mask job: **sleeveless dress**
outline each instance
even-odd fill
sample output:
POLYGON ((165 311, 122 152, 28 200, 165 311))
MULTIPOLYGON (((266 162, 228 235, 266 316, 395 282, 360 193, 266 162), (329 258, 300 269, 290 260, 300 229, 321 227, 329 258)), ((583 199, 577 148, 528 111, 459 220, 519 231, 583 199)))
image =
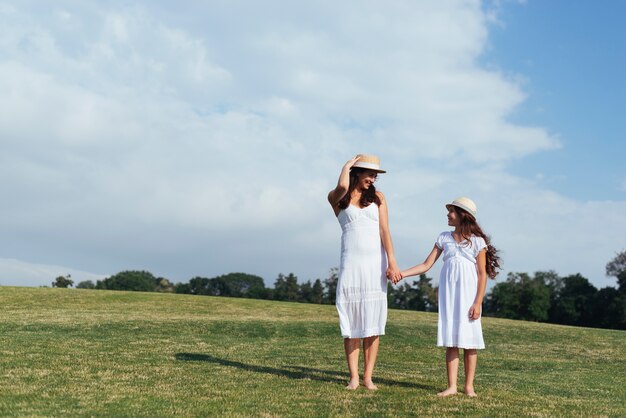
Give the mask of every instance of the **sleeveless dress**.
POLYGON ((362 208, 350 205, 338 214, 338 220, 342 229, 340 268, 337 287, 336 300, 336 306, 339 316, 341 333, 344 338, 363 338, 380 335, 384 335, 387 316, 387 279, 386 275, 387 259, 380 236, 378 206, 372 202, 369 206, 362 208))
POLYGON ((439 289, 439 310, 437 346, 454 347, 472 349, 485 349, 480 318, 476 320, 469 320, 469 311, 476 297, 478 278, 476 262, 476 258, 479 252, 487 246, 482 237, 471 236, 471 246, 466 242, 460 243, 456 242, 451 232, 447 231, 440 234, 436 242, 437 247, 443 251, 443 259, 444 263, 440 274, 439 289))

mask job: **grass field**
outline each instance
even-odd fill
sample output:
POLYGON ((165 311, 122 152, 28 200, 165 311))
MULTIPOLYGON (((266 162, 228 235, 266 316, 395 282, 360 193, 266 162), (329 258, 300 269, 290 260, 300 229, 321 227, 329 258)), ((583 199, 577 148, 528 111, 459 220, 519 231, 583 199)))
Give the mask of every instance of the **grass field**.
POLYGON ((441 399, 435 393, 446 387, 444 351, 434 346, 436 334, 436 314, 391 310, 375 373, 376 393, 362 389, 352 392, 344 389, 347 374, 335 308, 331 306, 168 294, 58 289, 0 287, 0 416, 193 416, 216 415, 241 416, 415 415, 546 416, 626 416, 626 332, 580 328, 486 318, 482 321, 488 350, 480 351, 476 387, 479 397, 474 399, 461 395, 441 399))

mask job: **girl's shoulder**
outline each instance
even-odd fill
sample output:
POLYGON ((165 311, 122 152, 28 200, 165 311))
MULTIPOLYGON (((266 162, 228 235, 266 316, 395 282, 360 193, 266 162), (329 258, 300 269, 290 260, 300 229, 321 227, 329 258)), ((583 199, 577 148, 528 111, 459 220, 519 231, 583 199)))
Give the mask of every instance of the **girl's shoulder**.
POLYGON ((485 239, 481 237, 472 234, 471 238, 471 242, 473 247, 480 251, 482 249, 486 247, 487 245, 485 239))
POLYGON ((447 242, 454 239, 452 236, 452 232, 450 231, 442 231, 438 236, 436 240, 436 244, 438 248, 443 249, 443 243, 447 242))

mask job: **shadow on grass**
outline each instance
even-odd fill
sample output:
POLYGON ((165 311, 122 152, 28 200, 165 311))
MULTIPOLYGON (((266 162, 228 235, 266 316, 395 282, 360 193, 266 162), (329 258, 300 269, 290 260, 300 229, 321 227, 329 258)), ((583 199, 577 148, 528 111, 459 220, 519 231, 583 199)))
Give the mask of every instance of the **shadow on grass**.
MULTIPOLYGON (((205 362, 218 364, 224 366, 232 367, 253 372, 271 374, 292 379, 305 379, 342 384, 347 384, 347 373, 330 370, 326 370, 300 366, 283 365, 281 368, 248 364, 236 361, 219 358, 207 354, 193 353, 177 353, 175 356, 176 360, 183 361, 205 362)), ((431 386, 408 382, 397 381, 389 379, 374 377, 375 383, 389 386, 424 389, 430 391, 438 390, 431 386)))

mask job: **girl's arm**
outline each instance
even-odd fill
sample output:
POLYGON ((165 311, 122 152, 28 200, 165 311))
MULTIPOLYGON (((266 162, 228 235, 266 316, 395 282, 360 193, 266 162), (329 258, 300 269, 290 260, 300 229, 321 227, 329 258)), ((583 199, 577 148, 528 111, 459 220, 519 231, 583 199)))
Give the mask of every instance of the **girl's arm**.
POLYGON ((476 320, 480 318, 481 314, 482 307, 482 303, 486 288, 487 273, 486 272, 486 249, 482 249, 478 254, 477 258, 477 270, 478 276, 477 291, 475 299, 473 304, 470 308, 469 313, 469 318, 472 320, 476 320))
POLYGON ((417 275, 422 274, 428 271, 434 264, 438 259, 441 254, 442 250, 437 247, 437 245, 434 245, 432 250, 424 262, 420 264, 405 270, 401 272, 401 279, 408 277, 417 275))
POLYGON ((400 272, 395 257, 388 221, 388 211, 386 201, 383 194, 377 191, 376 194, 381 203, 379 206, 379 229, 382 243, 387 255, 388 264, 388 268, 386 272, 387 277, 394 282, 401 280, 400 272))
POLYGON ((346 162, 341 171, 336 188, 329 192, 328 196, 328 200, 332 207, 337 216, 339 212, 338 204, 340 200, 344 197, 349 189, 350 179, 350 170, 357 161, 361 155, 358 155, 353 158, 347 162, 346 162))

